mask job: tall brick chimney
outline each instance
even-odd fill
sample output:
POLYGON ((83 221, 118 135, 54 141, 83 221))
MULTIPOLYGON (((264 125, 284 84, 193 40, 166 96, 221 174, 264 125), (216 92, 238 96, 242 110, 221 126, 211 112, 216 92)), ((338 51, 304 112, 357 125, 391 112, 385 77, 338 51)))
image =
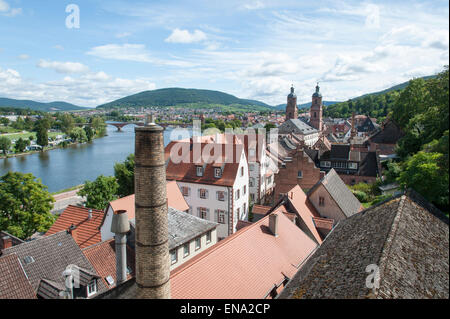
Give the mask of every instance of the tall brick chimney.
POLYGON ((166 190, 166 176, 164 154, 164 147, 163 128, 152 122, 146 121, 146 125, 135 128, 135 205, 136 227, 136 283, 138 288, 136 298, 145 299, 170 299, 170 265, 168 239, 168 212, 166 190))

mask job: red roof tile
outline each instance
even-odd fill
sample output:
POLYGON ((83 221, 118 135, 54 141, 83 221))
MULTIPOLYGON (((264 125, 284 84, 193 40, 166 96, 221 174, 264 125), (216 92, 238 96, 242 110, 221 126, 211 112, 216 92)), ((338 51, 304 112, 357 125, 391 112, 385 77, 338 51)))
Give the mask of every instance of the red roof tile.
MULTIPOLYGON (((97 244, 89 247, 82 250, 83 253, 92 265, 105 284, 109 289, 114 288, 117 282, 116 271, 116 262, 115 243, 114 238, 97 244), (114 284, 110 285, 105 278, 111 276, 114 280, 114 284)), ((127 277, 127 280, 132 278, 135 274, 135 252, 131 248, 127 246, 127 266, 130 268, 131 272, 127 277)))
POLYGON ((268 216, 230 236, 173 270, 171 274, 171 290, 172 298, 195 299, 235 299, 264 298, 274 286, 279 284, 287 277, 292 278, 297 271, 297 267, 308 258, 318 245, 300 229, 281 213, 276 213, 278 217, 278 237, 273 236, 268 228, 269 220, 268 216))
POLYGON ((88 213, 90 208, 69 205, 50 228, 44 236, 48 236, 64 230, 68 230, 72 224, 76 226, 76 234, 74 239, 81 249, 100 242, 101 240, 100 226, 104 216, 104 212, 100 210, 92 209, 92 218, 88 220, 88 213))
MULTIPOLYGON (((181 211, 185 211, 189 209, 189 207, 184 198, 176 182, 177 181, 167 181, 166 187, 167 191, 167 196, 168 206, 181 211)), ((128 218, 131 219, 135 218, 135 196, 134 194, 110 202, 109 204, 114 211, 121 210, 127 210, 128 218)))
POLYGON ((254 204, 256 205, 253 206, 252 213, 262 214, 266 214, 271 208, 270 206, 266 206, 254 204))

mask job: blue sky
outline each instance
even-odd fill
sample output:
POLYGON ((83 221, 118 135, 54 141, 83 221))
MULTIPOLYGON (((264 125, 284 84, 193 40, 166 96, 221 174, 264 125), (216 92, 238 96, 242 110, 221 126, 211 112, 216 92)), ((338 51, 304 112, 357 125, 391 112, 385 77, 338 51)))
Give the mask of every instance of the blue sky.
POLYGON ((383 89, 415 77, 433 74, 443 69, 449 59, 449 1, 375 1, 371 2, 349 1, 248 0, 206 1, 160 1, 80 0, 64 1, 0 0, 0 97, 36 100, 46 102, 58 100, 91 107, 145 90, 169 87, 181 87, 219 90, 244 98, 257 99, 272 105, 284 103, 291 84, 295 85, 299 104, 310 101, 316 81, 320 81, 321 90, 326 100, 345 100, 358 95, 383 89), (66 7, 70 4, 76 4, 80 11, 80 28, 68 28, 66 7))

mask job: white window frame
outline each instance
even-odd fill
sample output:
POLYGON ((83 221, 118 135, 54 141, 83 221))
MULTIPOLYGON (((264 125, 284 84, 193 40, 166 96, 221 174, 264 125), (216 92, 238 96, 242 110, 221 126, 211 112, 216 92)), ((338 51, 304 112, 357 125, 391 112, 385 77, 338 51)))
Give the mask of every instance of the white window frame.
POLYGON ((190 255, 190 243, 188 242, 189 243, 185 243, 183 246, 183 256, 184 258, 190 255))
POLYGON ((196 251, 200 249, 201 249, 201 237, 197 237, 195 240, 195 249, 196 251))
POLYGON ((196 169, 196 175, 200 177, 203 176, 203 167, 201 166, 197 166, 196 169))
POLYGON ((348 168, 351 169, 355 169, 355 171, 358 167, 358 164, 354 162, 349 162, 348 164, 348 168))
POLYGON ((225 201, 225 192, 223 191, 217 191, 216 193, 216 197, 218 201, 225 201), (219 195, 221 194, 222 196, 219 195))
POLYGON ((177 248, 174 249, 170 251, 170 255, 171 265, 172 265, 178 262, 178 255, 177 248), (172 256, 175 256, 175 259, 172 258, 172 256))
POLYGON ((208 231, 206 234, 206 242, 207 244, 211 242, 212 240, 212 231, 208 231))
POLYGON ((199 188, 199 198, 203 199, 207 199, 208 197, 208 190, 206 189, 201 188, 200 190, 199 188), (205 196, 202 196, 202 192, 203 194, 205 196))
POLYGON ((304 178, 303 177, 303 173, 300 169, 297 174, 297 178, 300 179, 304 178))
POLYGON ((220 168, 215 168, 214 170, 214 174, 215 178, 221 178, 222 176, 222 169, 220 168))
POLYGON ((97 280, 95 279, 88 283, 87 288, 87 296, 89 297, 96 294, 97 292, 97 280))
POLYGON ((223 210, 217 210, 217 214, 218 218, 217 222, 220 224, 226 224, 226 212, 223 210))

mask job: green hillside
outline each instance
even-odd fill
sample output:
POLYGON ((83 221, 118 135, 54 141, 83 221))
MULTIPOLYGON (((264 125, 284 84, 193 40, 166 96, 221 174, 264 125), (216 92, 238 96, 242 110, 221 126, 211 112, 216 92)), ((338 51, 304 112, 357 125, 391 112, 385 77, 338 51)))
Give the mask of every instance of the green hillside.
POLYGON ((0 98, 0 108, 5 107, 25 109, 29 109, 37 111, 53 112, 58 111, 66 111, 81 110, 85 108, 68 103, 64 102, 56 102, 44 103, 28 100, 20 100, 5 98, 0 98))
POLYGON ((146 91, 119 99, 115 101, 98 106, 97 108, 105 108, 103 109, 133 107, 134 108, 145 107, 163 107, 168 106, 198 108, 211 106, 227 110, 233 109, 258 110, 264 110, 271 109, 271 106, 259 101, 242 99, 236 97, 232 95, 217 91, 192 89, 174 88, 167 88, 149 91, 146 91))
MULTIPOLYGON (((378 92, 363 95, 349 100, 345 102, 341 102, 330 105, 324 109, 324 116, 335 118, 350 118, 353 112, 360 114, 369 115, 370 117, 377 118, 378 122, 383 121, 392 109, 401 92, 409 85, 410 81, 408 81, 378 92)), ((436 75, 419 78, 425 81, 436 78, 436 75)))
MULTIPOLYGON (((307 102, 309 103, 298 104, 298 109, 305 109, 310 108, 311 104, 311 102, 307 102)), ((280 104, 276 106, 275 107, 276 110, 285 110, 286 108, 286 103, 284 104, 280 104)), ((341 102, 333 101, 323 101, 323 104, 326 106, 332 105, 341 102)))

